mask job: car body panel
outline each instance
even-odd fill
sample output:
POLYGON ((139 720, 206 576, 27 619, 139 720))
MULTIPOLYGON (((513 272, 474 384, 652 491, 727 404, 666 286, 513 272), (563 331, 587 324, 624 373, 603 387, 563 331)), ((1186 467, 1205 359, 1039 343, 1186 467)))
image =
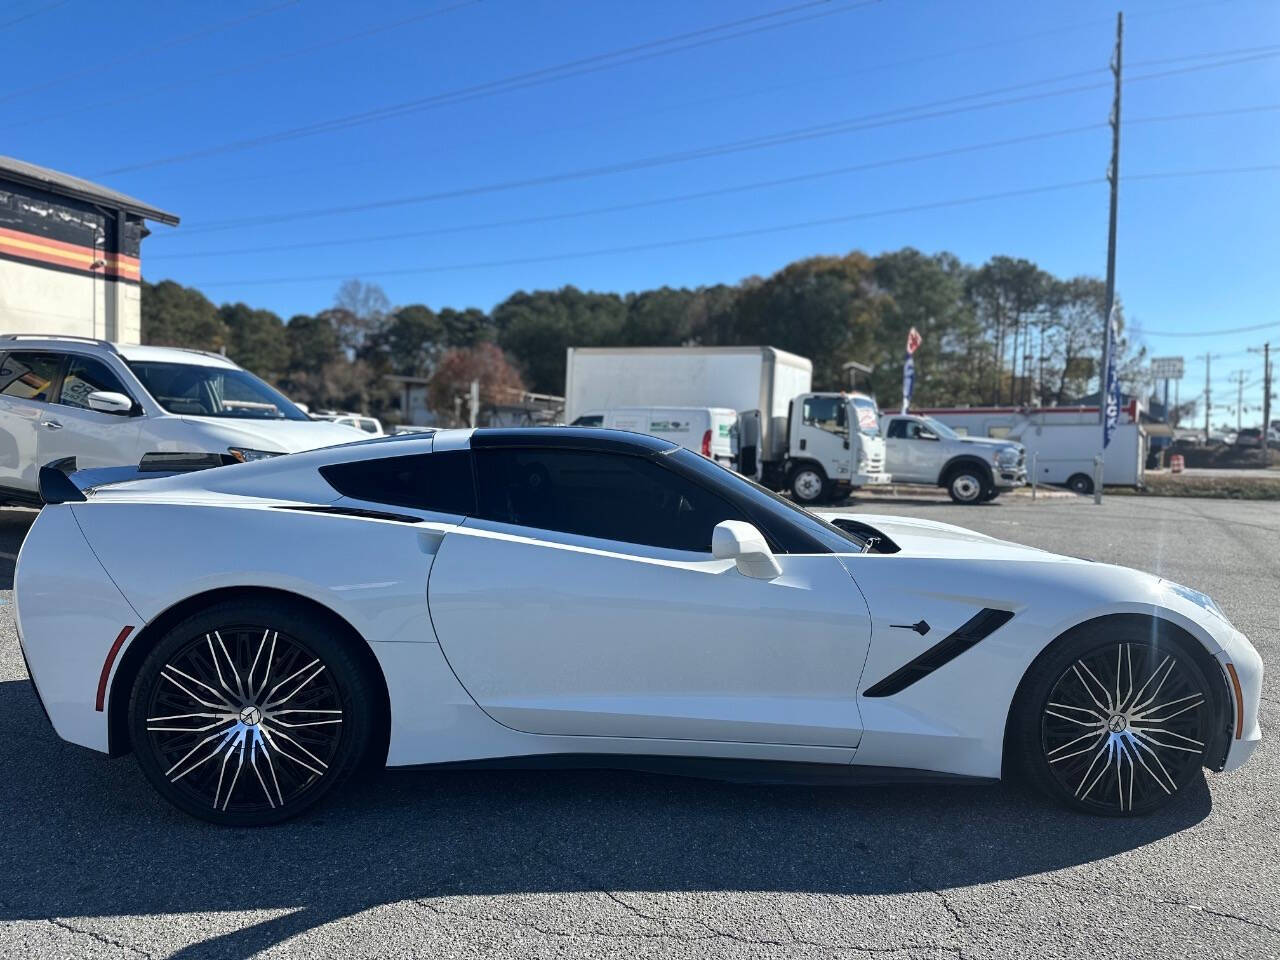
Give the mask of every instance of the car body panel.
POLYGON ((784 574, 771 582, 742 576, 730 560, 586 538, 544 538, 512 525, 470 520, 444 540, 428 596, 437 635, 456 675, 486 711, 502 724, 532 733, 730 741, 856 747, 860 730, 855 692, 869 637, 866 603, 835 555, 779 557, 784 574), (501 583, 502 603, 493 602, 494 583, 501 583))

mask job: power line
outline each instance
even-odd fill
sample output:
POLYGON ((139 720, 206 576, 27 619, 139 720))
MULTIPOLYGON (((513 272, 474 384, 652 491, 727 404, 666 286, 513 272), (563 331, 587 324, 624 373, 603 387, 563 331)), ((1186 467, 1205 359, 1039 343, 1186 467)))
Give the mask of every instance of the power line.
POLYGON ((266 65, 314 53, 318 51, 353 42, 390 30, 401 28, 479 4, 482 0, 461 0, 448 6, 418 13, 412 16, 378 24, 364 30, 345 34, 328 40, 239 64, 194 78, 190 77, 142 90, 137 90, 127 95, 76 107, 59 113, 43 113, 25 120, 7 123, 7 129, 18 129, 61 120, 87 112, 94 112, 145 99, 163 93, 196 85, 204 82, 254 70, 266 65))
MULTIPOLYGON (((276 252, 429 237, 517 226, 525 226, 661 206, 787 185, 984 150, 1016 145, 1096 130, 1106 125, 1098 123, 908 155, 699 191, 565 212, 419 230, 393 232, 361 237, 286 243, 249 247, 149 255, 147 261, 220 257, 237 254, 276 252)), ((1163 179, 1169 177, 1280 170, 1280 164, 1266 167, 1226 168, 1125 176, 1123 180, 1163 179)), ((1171 115, 1144 119, 1166 121, 1186 118, 1200 118, 1213 113, 1197 112, 1193 114, 1171 115)), ((1279 103, 1271 109, 1280 109, 1279 103)))
POLYGON ((2 23, 0 23, 0 29, 5 29, 65 5, 70 0, 55 0, 55 2, 45 4, 33 10, 2 23))
POLYGON ((765 31, 784 27, 862 8, 880 2, 876 0, 855 0, 842 6, 830 7, 831 0, 807 0, 802 3, 619 49, 459 89, 300 126, 276 132, 224 143, 199 150, 112 169, 101 175, 111 175, 156 167, 271 143, 342 129, 438 106, 459 103, 607 69, 659 56, 664 56, 765 31), (812 11, 814 7, 829 7, 774 23, 761 22, 803 11, 812 11), (709 35, 728 29, 755 23, 754 27, 720 37, 709 35), (654 48, 690 41, 666 50, 654 48))
POLYGON ((138 58, 152 55, 162 50, 186 44, 209 35, 228 29, 298 4, 301 0, 285 0, 274 5, 256 10, 241 16, 204 27, 196 31, 153 44, 135 48, 127 53, 105 60, 94 59, 86 68, 60 73, 52 79, 10 92, 0 97, 0 103, 7 102, 24 95, 53 87, 86 76, 102 74, 104 68, 124 63, 134 64, 138 58))
POLYGON ((194 284, 203 287, 238 285, 262 285, 307 282, 347 278, 355 273, 363 277, 378 277, 419 274, 522 265, 679 247, 825 226, 884 216, 923 211, 1090 186, 1104 182, 1100 177, 920 204, 884 209, 707 235, 623 246, 510 259, 375 271, 348 271, 344 273, 262 279, 210 281, 194 284))
MULTIPOLYGON (((470 88, 413 100, 275 132, 228 142, 155 160, 118 167, 103 172, 100 176, 108 176, 193 160, 244 149, 342 130, 372 122, 401 116, 438 106, 451 105, 594 72, 744 36, 866 6, 879 0, 860 0, 852 5, 763 26, 722 37, 710 37, 677 47, 646 53, 611 63, 596 64, 565 72, 566 65, 545 68, 531 73, 478 85, 470 88)), ((1124 83, 1139 82, 1264 60, 1280 56, 1280 46, 1267 52, 1255 53, 1213 63, 1195 65, 1127 78, 1124 83)), ((1062 90, 1050 95, 1063 95, 1111 85, 1105 83, 1062 90)), ((671 43, 673 37, 625 49, 631 50, 671 43)), ((591 57, 577 63, 611 58, 626 50, 591 57)), ((789 12, 785 10, 748 19, 757 20, 789 12)), ((705 33, 723 29, 722 25, 694 32, 705 33)), ((1070 75, 1075 76, 1099 72, 1094 70, 1070 75)), ((813 0, 824 4, 830 0, 813 0)))
POLYGON ((789 176, 669 196, 560 213, 422 230, 407 231, 363 237, 313 241, 244 248, 211 250, 183 253, 148 255, 148 261, 207 257, 348 245, 388 240, 416 238, 514 226, 531 225, 679 203, 827 178, 857 172, 1042 140, 1100 129, 1106 124, 1097 123, 1018 137, 989 141, 936 151, 844 166, 789 176))
MULTIPOLYGON (((1080 74, 1065 74, 899 108, 697 148, 551 174, 354 204, 337 205, 199 223, 184 230, 183 237, 242 227, 286 222, 419 204, 593 178, 699 160, 859 132, 866 130, 1035 101, 1106 87, 1110 83, 1090 84, 960 106, 955 105, 1003 93, 1015 92, 1076 77, 1080 74)), ((1179 118, 1177 114, 1137 120, 1133 122, 1163 122, 1179 118)))
MULTIPOLYGON (((1210 337, 1231 334, 1252 332, 1280 327, 1280 320, 1264 323, 1234 328, 1208 330, 1204 331, 1157 331, 1141 330, 1143 336, 1176 337, 1210 337)), ((1190 175, 1202 175, 1202 171, 1193 171, 1190 175)), ((1171 176, 1167 174, 1163 176, 1171 176)))
MULTIPOLYGON (((620 246, 507 259, 369 271, 349 270, 342 273, 254 279, 203 281, 193 285, 200 287, 231 286, 250 286, 310 282, 348 278, 353 275, 365 277, 387 277, 524 265, 672 248, 820 227, 879 217, 938 209, 1067 190, 1104 183, 1105 178, 1091 178, 920 204, 896 207, 713 234, 620 246)), ((1215 335, 1248 331, 1260 327, 1213 331, 1215 335)), ((1261 326, 1280 326, 1280 323, 1261 326)), ((1198 176, 1204 171, 1193 171, 1198 176)))

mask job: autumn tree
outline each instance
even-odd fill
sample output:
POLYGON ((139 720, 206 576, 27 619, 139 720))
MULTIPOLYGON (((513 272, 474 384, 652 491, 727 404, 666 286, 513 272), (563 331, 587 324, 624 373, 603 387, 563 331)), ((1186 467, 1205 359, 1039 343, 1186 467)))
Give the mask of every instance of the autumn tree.
POLYGON ((519 372, 495 344, 487 342, 472 347, 454 348, 445 352, 438 363, 428 388, 428 401, 434 411, 447 415, 457 412, 459 420, 465 420, 472 381, 479 381, 479 404, 486 406, 516 402, 526 388, 519 372))

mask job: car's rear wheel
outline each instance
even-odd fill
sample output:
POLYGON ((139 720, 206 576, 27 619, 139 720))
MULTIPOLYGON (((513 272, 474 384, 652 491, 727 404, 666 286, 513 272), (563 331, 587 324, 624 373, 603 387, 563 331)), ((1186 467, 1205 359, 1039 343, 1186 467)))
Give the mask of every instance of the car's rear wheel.
POLYGON ((1195 778, 1204 763, 1208 743, 1214 739, 1217 711, 1209 683, 1192 654, 1180 639, 1142 624, 1112 622, 1064 639, 1034 663, 1020 689, 1011 720, 1011 741, 1033 783, 1068 806, 1091 813, 1118 816, 1148 813, 1164 805, 1195 778))
POLYGON ((133 749, 146 776, 164 797, 187 813, 219 824, 249 826, 281 822, 312 806, 350 774, 370 746, 378 716, 369 672, 352 648, 356 639, 326 618, 300 605, 256 601, 220 603, 179 623, 164 634, 142 664, 130 701, 130 726, 133 749))

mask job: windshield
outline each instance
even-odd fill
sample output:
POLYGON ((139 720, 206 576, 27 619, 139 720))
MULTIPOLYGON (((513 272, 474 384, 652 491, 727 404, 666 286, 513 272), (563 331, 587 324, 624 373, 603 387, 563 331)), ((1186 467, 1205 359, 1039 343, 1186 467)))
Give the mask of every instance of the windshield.
POLYGON ((158 404, 170 414, 243 419, 305 421, 310 419, 282 394, 251 373, 240 369, 195 364, 143 361, 131 361, 128 365, 158 404))
POLYGON ((958 439, 959 435, 947 425, 933 418, 924 418, 924 422, 939 436, 946 439, 958 439))
POLYGON ((862 434, 868 436, 880 436, 879 418, 880 414, 874 401, 868 397, 853 397, 853 403, 857 412, 859 429, 862 434))
POLYGON ((721 487, 732 483, 738 496, 748 501, 753 509, 776 519, 782 523, 802 527, 807 534, 833 552, 840 553, 863 552, 865 541, 842 529, 715 461, 694 453, 686 448, 679 448, 670 454, 671 458, 705 478, 713 486, 721 487))

